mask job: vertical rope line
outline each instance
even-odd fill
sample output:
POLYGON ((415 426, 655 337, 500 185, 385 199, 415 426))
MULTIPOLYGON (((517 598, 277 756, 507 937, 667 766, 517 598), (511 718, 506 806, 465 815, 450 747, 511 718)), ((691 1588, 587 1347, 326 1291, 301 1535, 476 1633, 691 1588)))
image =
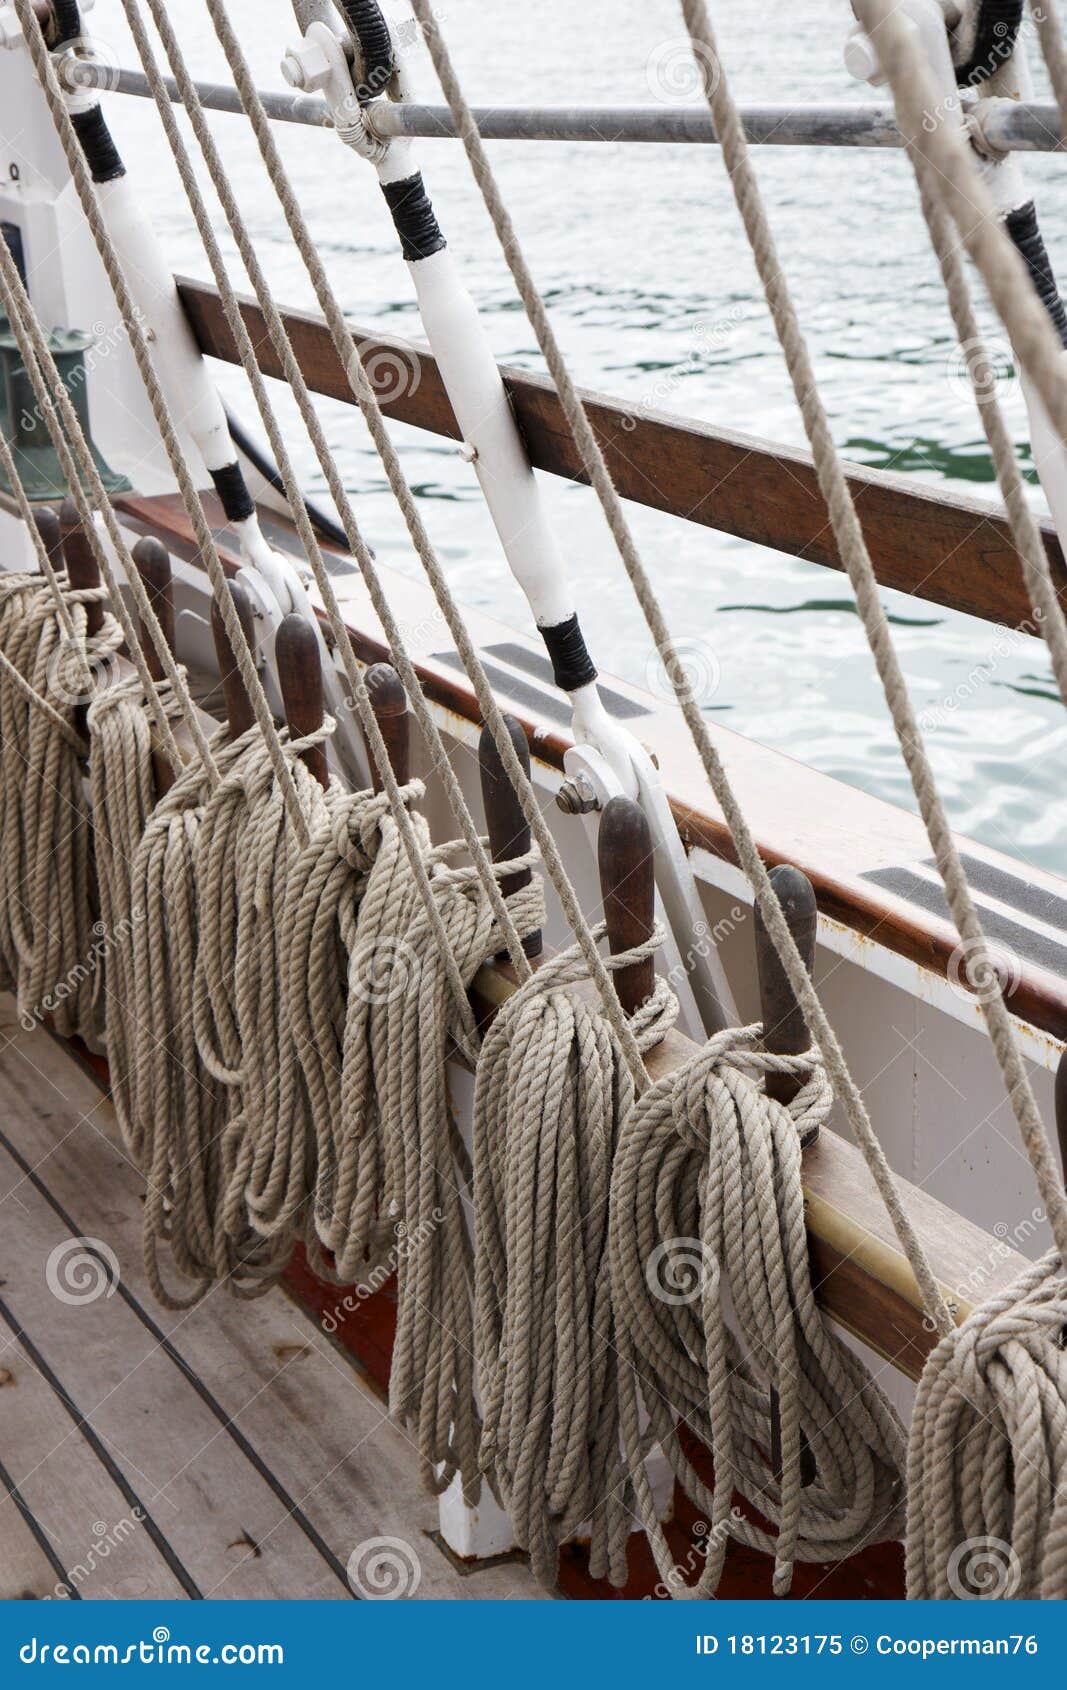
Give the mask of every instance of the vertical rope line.
MULTIPOLYGON (((187 721, 196 717, 183 677, 174 660, 124 540, 75 411, 6 242, 0 241, 0 287, 21 355, 92 549, 159 731, 162 751, 177 772, 183 767, 164 704, 149 673, 137 631, 94 521, 94 510, 82 481, 83 475, 96 500, 142 616, 165 665, 176 695, 184 701, 187 721)), ((207 769, 214 767, 205 742, 202 754, 207 769)), ((203 735, 199 728, 194 736, 199 750, 203 735)))
POLYGON ((333 291, 270 130, 270 124, 223 0, 204 0, 230 66, 236 88, 255 135, 268 174, 323 311, 338 356, 376 448, 418 556, 427 575, 509 779, 536 840, 566 918, 580 946, 609 1021, 621 1045, 639 1092, 649 1083, 642 1056, 553 837, 541 813, 536 794, 517 757, 492 688, 439 561, 388 432, 376 396, 333 291))
POLYGON ((145 390, 213 588, 228 639, 261 732, 267 744, 273 768, 295 832, 302 845, 307 843, 307 825, 260 678, 227 586, 226 576, 183 452, 170 409, 160 384, 123 267, 104 222, 95 188, 86 164, 31 0, 14 0, 16 12, 80 201, 124 323, 145 390))
POLYGON ((1061 142, 1067 141, 1067 49, 1054 0, 1030 0, 1030 9, 1036 28, 1061 119, 1061 142))
MULTIPOLYGON (((531 969, 501 887, 425 699, 392 610, 382 590, 338 470, 252 242, 166 10, 159 0, 148 2, 187 113, 268 326, 269 331, 327 480, 352 549, 357 558, 421 729, 521 981, 529 977, 531 969)), ((311 522, 232 284, 136 0, 122 0, 134 40, 220 292, 227 320, 271 443, 291 509, 322 597, 355 702, 427 911, 443 946, 449 936, 438 916, 423 859, 368 696, 362 672, 311 522)), ((462 982, 457 962, 452 987, 462 982)))
POLYGON ((684 669, 658 599, 646 571, 602 451, 562 353, 493 172, 472 113, 462 90, 429 0, 411 0, 441 85, 551 376, 588 477, 599 498, 612 535, 698 751, 710 785, 721 808, 743 868, 812 1036, 824 1059, 835 1090, 876 1183, 930 1313, 942 1333, 953 1329, 952 1319, 925 1252, 905 1210, 890 1166, 872 1125, 866 1107, 785 920, 757 846, 696 701, 684 680, 684 669))
MULTIPOLYGON (((1061 1258, 1067 1263, 1067 1197, 1022 1058, 1003 993, 913 711, 878 594, 873 567, 815 381, 812 365, 779 263, 748 154, 741 121, 725 79, 704 0, 681 0, 727 163, 812 445, 835 536, 849 571, 897 733, 957 929, 987 979, 999 981, 995 993, 982 993, 982 1008, 1000 1070, 1061 1258)), ((1062 347, 981 182, 963 139, 943 126, 924 127, 922 113, 938 109, 932 82, 904 20, 883 0, 855 0, 861 20, 876 39, 880 60, 891 83, 900 124, 912 152, 926 162, 925 187, 934 186, 980 269, 1018 355, 1040 391, 1061 434, 1067 417, 1067 390, 1062 347), (1048 362, 1039 382, 1030 367, 1035 354, 1048 362)))
POLYGON ((1036 622, 1043 628, 1062 701, 1067 705, 1067 624, 1051 573, 1043 539, 1027 495, 1003 411, 994 391, 983 393, 981 372, 988 358, 968 282, 951 221, 940 204, 931 167, 918 153, 912 153, 922 209, 943 279, 953 322, 964 353, 979 413, 1009 517, 1009 522, 1036 622))
MULTIPOLYGON (((720 58, 704 0, 680 0, 731 180, 812 449, 819 481, 837 544, 853 585, 857 603, 957 930, 979 968, 992 980, 996 972, 906 688, 857 513, 821 399, 809 353, 776 250, 738 112, 720 58)), ((982 994, 982 1008, 1005 1087, 1056 1238, 1067 1249, 1067 1205, 1000 986, 994 994, 982 994)))
POLYGON ((1067 438, 1067 370, 1060 341, 1036 292, 1024 262, 1007 233, 989 191, 980 178, 968 140, 956 125, 930 121, 943 105, 943 98, 904 18, 894 10, 893 0, 853 0, 854 10, 877 47, 880 63, 891 85, 899 128, 910 150, 926 159, 933 171, 939 197, 957 225, 962 243, 974 262, 1008 334, 1018 363, 1023 366, 1041 397, 1058 434, 1067 438))

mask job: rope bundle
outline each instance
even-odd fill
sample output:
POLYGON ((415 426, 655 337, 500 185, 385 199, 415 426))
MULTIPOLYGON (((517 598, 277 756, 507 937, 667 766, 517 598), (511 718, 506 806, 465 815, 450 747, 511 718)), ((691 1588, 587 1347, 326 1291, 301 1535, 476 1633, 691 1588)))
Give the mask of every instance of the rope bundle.
MULTIPOLYGON (((224 1089, 227 1119, 222 1135, 220 1181, 221 1224, 232 1249, 246 1265, 241 1280, 246 1290, 266 1290, 286 1266, 306 1212, 311 1180, 312 1115, 284 1003, 282 984, 284 947, 279 919, 297 846, 266 744, 255 740, 205 804, 197 835, 195 861, 198 913, 196 1043, 205 1066, 224 1089), (255 1249, 252 1238, 270 1241, 269 1249, 255 1249)), ((332 722, 318 734, 298 740, 282 736, 301 811, 312 830, 330 814, 328 796, 298 757, 332 730, 332 722)))
MULTIPOLYGON (((451 1042, 460 1033, 444 960, 387 799, 368 792, 342 799, 293 867, 284 918, 289 1014, 318 1132, 314 1230, 333 1258, 333 1273, 342 1283, 361 1279, 386 1257, 397 1220, 404 1228, 405 1248, 390 1257, 398 1276, 398 1317, 390 1380, 390 1408, 417 1440, 427 1486, 439 1494, 460 1471, 468 1498, 478 1493, 469 1241, 460 1196, 466 1161, 451 1113, 445 1069, 451 1042)), ((424 817, 413 811, 440 920, 466 985, 502 942, 481 878, 473 868, 450 866, 459 845, 431 847, 424 817)), ((507 900, 518 931, 531 932, 544 920, 540 885, 536 881, 507 900)), ((422 796, 421 782, 411 782, 402 792, 409 805, 422 796)), ((525 858, 496 867, 500 880, 529 862, 525 858)))
MULTIPOLYGON (((573 989, 589 975, 577 946, 549 962, 501 1008, 484 1043, 476 1078, 473 1150, 477 1239, 475 1322, 484 1423, 479 1459, 506 1506, 519 1544, 530 1553, 532 1570, 550 1588, 556 1583, 559 1544, 591 1521, 591 1572, 624 1584, 632 1519, 620 1452, 618 1379, 608 1251, 608 1198, 619 1127, 634 1104, 634 1083, 610 1026, 598 1007, 573 989)), ((642 1051, 659 1042, 677 1012, 677 1003, 663 980, 631 1023, 642 1051)), ((619 955, 610 966, 621 967, 653 952, 663 936, 657 934, 645 947, 619 955)))
POLYGON ((7 662, 0 669, 0 955, 15 986, 20 1016, 37 1021, 47 1014, 60 1034, 96 1036, 103 988, 95 948, 97 903, 90 822, 74 725, 76 705, 87 701, 98 682, 97 666, 106 664, 123 640, 118 623, 108 614, 99 633, 88 639, 86 606, 104 595, 100 589, 61 589, 74 633, 73 641, 64 632, 51 588, 38 576, 14 575, 0 586, 0 648, 7 662))
MULTIPOLYGON (((379 1263, 390 1233, 380 1103, 373 1077, 387 1066, 379 998, 404 984, 397 963, 396 936, 408 919, 413 896, 409 863, 387 797, 369 790, 340 797, 293 864, 282 913, 288 1016, 303 1073, 316 1134, 314 1211, 308 1234, 333 1255, 332 1267, 322 1261, 319 1268, 342 1283, 354 1282, 379 1263)), ((429 834, 424 818, 412 811, 412 820, 424 854, 430 853, 429 834)), ((401 790, 409 805, 424 795, 421 783, 414 781, 401 790)))
POLYGON ((1032 1266, 1010 1287, 974 1311, 957 1331, 943 1338, 929 1359, 919 1387, 911 1433, 908 1470, 907 1592, 911 1599, 977 1598, 1064 1600, 1067 1595, 1067 1287, 1060 1257, 1054 1252, 1032 1266))
MULTIPOLYGON (((227 1117, 225 1087, 205 1069, 196 1045, 197 995, 203 988, 196 969, 199 920, 195 860, 198 832, 212 786, 202 767, 189 766, 157 805, 148 822, 131 864, 130 898, 141 914, 121 942, 128 979, 132 982, 131 1039, 128 1101, 125 1109, 128 1149, 147 1179, 144 1225, 145 1262, 153 1293, 166 1308, 191 1307, 214 1281, 239 1272, 220 1214, 221 1134, 227 1117), (163 1279, 159 1256, 167 1248, 180 1275, 192 1282, 189 1289, 171 1293, 163 1279)), ((222 728, 211 745, 218 769, 225 773, 258 744, 258 730, 252 730, 230 745, 222 728)))
POLYGON ((709 1520, 707 1562, 690 1596, 714 1594, 731 1536, 775 1556, 775 1593, 788 1593, 793 1562, 843 1559, 868 1543, 898 1534, 902 1524, 903 1432, 895 1414, 859 1359, 833 1334, 815 1304, 809 1270, 801 1180, 800 1137, 828 1119, 832 1094, 821 1063, 763 1053, 758 1047, 761 1027, 718 1034, 689 1064, 647 1090, 624 1122, 612 1183, 611 1232, 612 1271, 622 1368, 622 1432, 642 1519, 662 1576, 674 1589, 673 1556, 662 1533, 642 1462, 650 1440, 660 1443, 680 1483, 709 1520), (765 1095, 760 1076, 772 1070, 805 1074, 805 1083, 788 1108, 765 1095), (709 1489, 681 1446, 679 1420, 707 1448, 714 1463, 714 1490, 709 1489), (771 1389, 778 1394, 782 1478, 768 1464, 775 1437, 771 1389), (773 1533, 735 1511, 735 1492, 777 1530, 773 1533), (815 1475, 805 1486, 801 1473, 805 1447, 815 1475), (641 1404, 652 1435, 641 1424, 641 1404))
MULTIPOLYGON (((144 911, 133 901, 131 878, 134 858, 156 801, 152 760, 152 717, 138 678, 134 677, 108 688, 89 706, 91 800, 102 935, 106 951, 103 1010, 111 1093, 124 1139, 129 1144, 135 1133, 130 1112, 134 986, 131 974, 129 937, 144 911)), ((159 683, 159 695, 169 716, 177 714, 178 705, 167 683, 159 683)))

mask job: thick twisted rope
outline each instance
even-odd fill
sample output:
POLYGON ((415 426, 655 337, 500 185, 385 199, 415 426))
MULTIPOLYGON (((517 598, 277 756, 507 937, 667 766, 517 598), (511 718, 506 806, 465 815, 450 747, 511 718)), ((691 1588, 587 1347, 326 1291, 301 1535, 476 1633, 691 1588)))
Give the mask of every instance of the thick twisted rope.
MULTIPOLYGON (((226 1092, 227 1116, 222 1142, 222 1224, 237 1250, 245 1245, 250 1230, 272 1244, 260 1279, 263 1290, 284 1269, 304 1224, 312 1182, 313 1127, 308 1097, 289 1024, 282 984, 287 955, 280 913, 285 904, 289 872, 299 851, 265 745, 254 745, 215 790, 203 810, 195 850, 198 909, 196 1040, 204 1064, 226 1092)), ((328 797, 298 756, 332 730, 332 722, 317 735, 284 743, 310 838, 329 816, 328 797)))
MULTIPOLYGON (((608 1256, 608 1200, 619 1129, 634 1104, 634 1084, 608 1021, 598 1007, 573 989, 589 975, 576 946, 551 960, 501 1008, 484 1042, 476 1079, 473 1144, 476 1238, 475 1324, 483 1420, 480 1463, 506 1507, 518 1542, 530 1555, 532 1571, 550 1589, 556 1585, 559 1544, 591 1522, 590 1568, 623 1585, 632 1518, 620 1451, 618 1364, 608 1256)), ((660 1041, 677 1012, 677 1002, 662 980, 631 1024, 642 1052, 660 1041)), ((658 930, 645 946, 612 959, 613 970, 653 953, 663 941, 658 930)))
MULTIPOLYGON (((143 1229, 146 1268, 153 1293, 166 1308, 190 1308, 215 1281, 228 1280, 235 1291, 242 1289, 245 1266, 253 1290, 257 1283, 254 1245, 236 1252, 225 1225, 221 1195, 224 1188, 221 1135, 227 1119, 227 1088, 205 1069, 196 1043, 197 995, 203 988, 196 968, 199 918, 195 857, 200 820, 216 783, 194 764, 156 805, 130 863, 130 897, 140 916, 119 943, 127 953, 122 965, 131 984, 129 1097, 126 1109, 127 1147, 148 1182, 143 1229), (172 1291, 165 1282, 161 1259, 166 1251, 184 1284, 172 1291)), ((255 726, 231 745, 220 728, 212 748, 213 764, 223 776, 260 747, 255 726)))
MULTIPOLYGON (((365 896, 348 988, 376 997, 371 1019, 384 1018, 384 1065, 375 1064, 374 1085, 382 1123, 385 1185, 407 1230, 408 1245, 397 1264, 397 1324, 389 1381, 390 1411, 418 1445, 427 1488, 441 1494, 458 1474, 467 1504, 473 1506, 479 1493, 478 1430, 475 1402, 471 1248, 463 1206, 463 1184, 469 1176, 448 1093, 447 1061, 454 1031, 443 959, 424 912, 407 898, 383 915, 380 939, 370 948, 365 896), (388 947, 387 984, 383 995, 376 963, 382 939, 388 947)), ((486 957, 500 950, 501 935, 475 869, 450 864, 456 844, 433 848, 431 856, 433 887, 452 948, 468 986, 486 957)), ((544 902, 539 876, 508 898, 517 929, 523 936, 544 924, 544 902)), ((532 854, 495 867, 501 878, 533 864, 532 854)))
MULTIPOLYGON (((390 1214, 400 1194, 386 1190, 382 1107, 375 1077, 387 1069, 384 1002, 390 990, 403 990, 406 982, 406 933, 417 895, 394 812, 385 794, 345 794, 293 865, 280 915, 288 1017, 308 1093, 317 1138, 313 1216, 309 1232, 332 1259, 325 1269, 342 1284, 364 1280, 377 1264, 390 1231, 390 1214)), ((414 809, 410 820, 428 865, 431 848, 426 820, 414 809)), ((416 802, 424 790, 417 781, 402 789, 406 802, 416 802)))
POLYGON ((933 1351, 920 1383, 911 1432, 908 1472, 907 1592, 910 1599, 987 1598, 1064 1600, 1067 1596, 1067 1349, 1067 1282, 1060 1257, 1054 1253, 1029 1267, 1015 1283, 983 1304, 933 1351))
POLYGON ((696 1598, 714 1595, 731 1538, 775 1556, 774 1593, 788 1595, 794 1562, 844 1559, 870 1542, 898 1537, 903 1523, 904 1429, 868 1372, 817 1308, 810 1274, 801 1179, 801 1137, 828 1122, 833 1096, 821 1062, 761 1051, 762 1027, 717 1034, 689 1063, 652 1087, 624 1119, 611 1192, 611 1255, 627 1475, 661 1575, 671 1592, 696 1598), (680 1588, 643 1462, 651 1443, 660 1445, 681 1485, 708 1521, 705 1564, 696 1585, 680 1588), (768 1072, 797 1073, 805 1082, 788 1108, 766 1095, 762 1079, 768 1072), (714 1487, 708 1488, 679 1431, 701 1442, 714 1464, 714 1487), (772 1392, 777 1394, 781 1476, 773 1474, 769 1459, 774 1443, 772 1392), (777 1531, 770 1533, 735 1507, 736 1493, 777 1531), (814 1473, 805 1485, 801 1456, 805 1448, 814 1473))
MULTIPOLYGON (((103 1007, 110 1090, 125 1142, 135 1136, 130 1114, 134 987, 129 968, 129 937, 144 913, 131 894, 132 863, 155 803, 151 712, 136 676, 127 681, 107 688, 89 706, 87 721, 90 739, 90 768, 93 834, 105 962, 103 1007)), ((166 707, 169 688, 163 683, 158 691, 166 707)), ((181 707, 172 699, 169 706, 176 716, 181 707)))
POLYGON ((59 588, 66 615, 59 617, 53 587, 36 577, 14 576, 0 587, 0 647, 8 660, 0 675, 0 950, 15 988, 19 1014, 28 1024, 48 1017, 61 1035, 97 1036, 102 975, 98 965, 97 897, 90 814, 82 777, 80 735, 70 738, 78 705, 89 701, 84 689, 90 661, 105 668, 123 640, 119 624, 109 615, 91 641, 87 634, 87 603, 102 598, 102 589, 72 590, 63 583, 59 588), (34 695, 50 703, 49 713, 37 708, 34 695))

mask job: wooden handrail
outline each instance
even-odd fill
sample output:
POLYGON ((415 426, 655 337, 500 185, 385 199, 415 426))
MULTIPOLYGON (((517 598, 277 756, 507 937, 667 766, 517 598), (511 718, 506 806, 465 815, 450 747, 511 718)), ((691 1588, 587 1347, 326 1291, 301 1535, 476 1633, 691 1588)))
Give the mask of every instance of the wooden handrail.
MULTIPOLYGON (((809 452, 588 393, 590 415, 620 493, 627 499, 834 569, 842 569, 809 452)), ((853 464, 847 470, 880 583, 1011 628, 1032 628, 1032 611, 1003 509, 991 503, 922 486, 910 478, 853 464)), ((353 341, 391 377, 379 400, 386 415, 448 438, 459 439, 459 430, 436 362, 426 346, 352 327, 353 341)), ((506 365, 500 368, 534 467, 574 480, 586 480, 555 391, 549 379, 506 365)), ((289 307, 282 314, 310 389, 352 403, 348 380, 323 319, 289 307)), ((206 355, 237 363, 238 357, 217 291, 205 283, 178 277, 179 292, 198 343, 206 355)), ((259 305, 244 297, 242 311, 266 374, 282 377, 259 305)), ((1067 567, 1051 522, 1042 521, 1042 531, 1058 590, 1067 591, 1067 567)))

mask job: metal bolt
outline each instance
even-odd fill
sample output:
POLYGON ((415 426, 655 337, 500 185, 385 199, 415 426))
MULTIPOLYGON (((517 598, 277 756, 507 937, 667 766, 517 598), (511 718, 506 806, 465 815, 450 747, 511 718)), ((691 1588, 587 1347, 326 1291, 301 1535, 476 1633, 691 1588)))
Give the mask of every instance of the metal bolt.
POLYGON ((557 805, 565 814, 580 815, 594 812, 600 808, 599 800, 593 787, 584 773, 580 772, 574 776, 565 778, 556 796, 557 805))
POLYGON ((293 49, 288 49, 285 53, 281 62, 281 72, 287 84, 297 90, 302 91, 306 89, 306 77, 304 67, 299 56, 293 49))

